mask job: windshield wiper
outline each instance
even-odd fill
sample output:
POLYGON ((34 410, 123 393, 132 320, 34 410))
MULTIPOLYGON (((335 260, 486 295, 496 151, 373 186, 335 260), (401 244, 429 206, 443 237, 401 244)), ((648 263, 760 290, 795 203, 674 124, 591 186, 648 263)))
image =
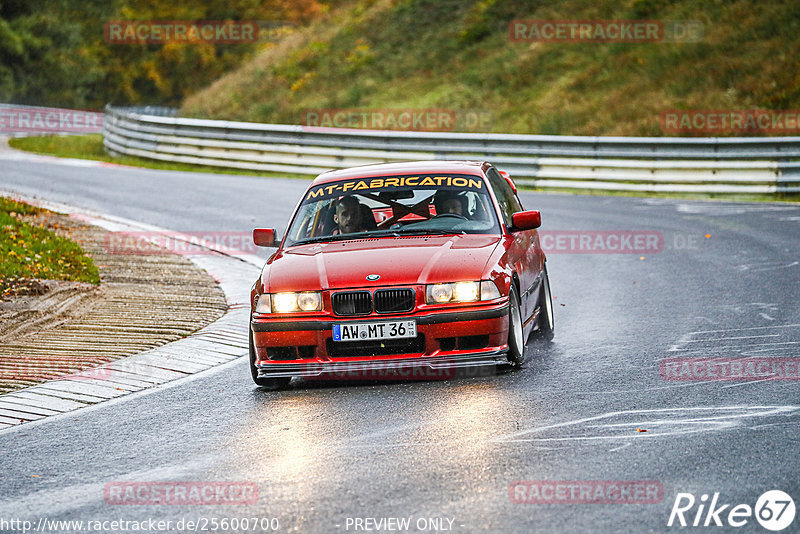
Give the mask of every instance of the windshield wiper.
POLYGON ((399 233, 401 235, 450 235, 454 234, 459 235, 466 235, 466 231, 462 230, 444 229, 430 229, 432 228, 424 229, 420 228, 418 229, 400 230, 399 233))
POLYGON ((337 241, 358 238, 353 236, 359 236, 359 234, 340 234, 336 235, 332 235, 315 237, 297 241, 291 244, 291 246, 295 246, 315 243, 331 241, 337 241))
POLYGON ((374 237, 399 236, 397 231, 385 231, 359 232, 353 233, 322 236, 301 240, 293 243, 289 246, 295 246, 322 242, 333 241, 354 240, 374 237))

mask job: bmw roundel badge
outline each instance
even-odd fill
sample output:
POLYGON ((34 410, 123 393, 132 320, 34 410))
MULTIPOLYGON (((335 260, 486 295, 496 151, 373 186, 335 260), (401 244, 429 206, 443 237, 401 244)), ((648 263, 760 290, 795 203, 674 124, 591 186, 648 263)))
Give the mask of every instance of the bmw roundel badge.
POLYGON ((366 279, 369 281, 375 281, 380 279, 380 275, 378 274, 370 274, 366 276, 366 279))

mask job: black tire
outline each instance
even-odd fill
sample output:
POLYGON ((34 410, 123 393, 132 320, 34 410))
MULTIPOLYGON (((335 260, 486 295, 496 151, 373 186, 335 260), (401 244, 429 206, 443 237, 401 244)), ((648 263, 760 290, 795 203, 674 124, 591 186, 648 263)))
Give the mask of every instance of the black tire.
POLYGON ((554 319, 552 302, 552 298, 550 290, 549 278, 545 264, 543 271, 543 277, 540 288, 538 301, 539 315, 537 321, 538 325, 538 329, 533 331, 532 334, 539 338, 549 341, 554 337, 554 319))
POLYGON ((522 320, 520 310, 520 304, 516 289, 512 282, 509 294, 509 309, 508 358, 509 362, 516 367, 521 367, 524 363, 524 346, 525 346, 523 334, 522 320))
POLYGON ((286 387, 292 379, 285 377, 275 378, 266 378, 258 376, 258 370, 255 366, 256 356, 253 340, 253 336, 252 327, 249 327, 248 337, 249 339, 249 366, 253 380, 258 386, 273 390, 282 389, 286 387))

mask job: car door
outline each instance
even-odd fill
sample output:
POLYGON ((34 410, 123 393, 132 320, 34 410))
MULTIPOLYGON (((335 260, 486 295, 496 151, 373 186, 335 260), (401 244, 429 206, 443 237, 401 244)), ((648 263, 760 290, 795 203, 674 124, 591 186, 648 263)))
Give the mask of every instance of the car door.
MULTIPOLYGON (((511 242, 507 248, 508 252, 508 262, 518 274, 520 285, 521 313, 524 321, 535 311, 536 304, 535 300, 537 276, 541 268, 539 255, 537 251, 538 242, 536 229, 525 231, 511 232, 510 236, 511 242)), ((518 197, 506 179, 502 177, 495 168, 490 168, 487 172, 488 178, 498 200, 506 229, 512 228, 512 215, 524 209, 518 197)))

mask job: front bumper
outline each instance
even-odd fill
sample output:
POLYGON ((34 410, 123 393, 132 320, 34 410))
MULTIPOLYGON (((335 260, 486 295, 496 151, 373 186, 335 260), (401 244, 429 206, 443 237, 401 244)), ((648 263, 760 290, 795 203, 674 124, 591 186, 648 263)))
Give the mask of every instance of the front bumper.
POLYGON ((332 375, 343 377, 395 377, 399 379, 412 378, 448 378, 459 369, 493 366, 507 362, 508 303, 414 314, 372 316, 353 318, 320 317, 289 320, 254 317, 251 322, 256 357, 255 365, 261 377, 317 377, 332 375), (403 341, 367 342, 332 342, 332 324, 370 322, 399 319, 416 319, 418 337, 403 341))
POLYGON ((309 379, 327 377, 345 379, 399 379, 438 379, 442 380, 454 378, 459 370, 494 366, 509 363, 506 349, 487 353, 463 354, 451 356, 424 357, 397 359, 382 359, 374 358, 368 361, 337 361, 302 364, 292 363, 282 363, 263 365, 257 365, 260 377, 276 378, 287 377, 301 377, 309 379))

